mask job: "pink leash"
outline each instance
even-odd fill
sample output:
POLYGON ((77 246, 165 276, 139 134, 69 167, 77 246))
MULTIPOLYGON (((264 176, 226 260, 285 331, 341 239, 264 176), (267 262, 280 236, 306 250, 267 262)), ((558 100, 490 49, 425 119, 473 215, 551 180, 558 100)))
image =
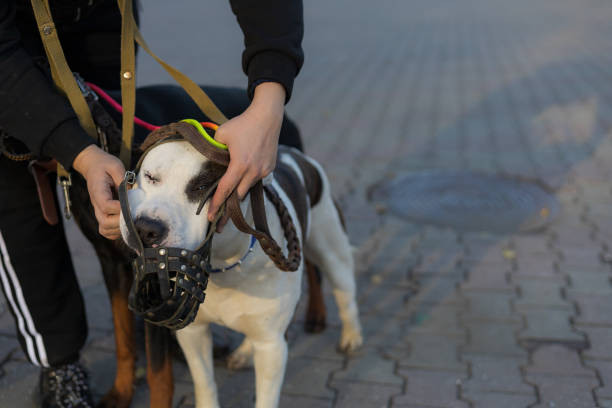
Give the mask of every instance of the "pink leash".
MULTIPOLYGON (((90 87, 96 94, 103 99, 110 105, 118 112, 122 114, 123 110, 122 106, 103 90, 95 84, 86 81, 86 85, 90 87)), ((135 116, 134 121, 135 124, 144 128, 150 131, 154 131, 162 126, 157 126, 147 122, 135 116)), ((202 126, 216 131, 219 127, 215 123, 209 122, 201 122, 202 126)))

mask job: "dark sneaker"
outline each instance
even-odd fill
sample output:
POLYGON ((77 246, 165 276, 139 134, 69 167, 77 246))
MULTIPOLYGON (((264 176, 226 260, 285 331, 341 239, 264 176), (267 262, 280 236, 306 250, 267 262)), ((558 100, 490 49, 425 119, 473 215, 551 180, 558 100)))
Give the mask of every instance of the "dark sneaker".
POLYGON ((42 408, 93 408, 92 396, 91 395, 87 373, 81 364, 77 362, 63 365, 52 368, 43 368, 40 377, 40 389, 42 404, 42 408))

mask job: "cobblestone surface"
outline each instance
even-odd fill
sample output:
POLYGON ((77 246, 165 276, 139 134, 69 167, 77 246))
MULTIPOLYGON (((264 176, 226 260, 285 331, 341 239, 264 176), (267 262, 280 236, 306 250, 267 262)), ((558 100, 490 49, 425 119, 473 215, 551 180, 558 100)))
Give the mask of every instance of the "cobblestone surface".
MULTIPOLYGON (((599 0, 496 0, 332 1, 306 1, 305 63, 287 110, 301 127, 307 151, 325 165, 344 213, 357 261, 358 296, 365 335, 364 350, 349 357, 335 351, 340 326, 327 284, 329 329, 319 335, 307 335, 302 330, 304 304, 300 306, 289 332, 290 356, 280 407, 409 407, 413 408, 472 407, 612 407, 612 273, 612 219, 609 215, 612 198, 612 23, 612 4, 599 0), (561 202, 561 213, 547 228, 527 234, 496 235, 485 232, 463 232, 412 223, 393 217, 382 204, 368 201, 369 188, 390 177, 429 169, 464 170, 516 176, 546 185, 561 202)), ((239 64, 243 41, 227 2, 167 2, 152 0, 144 3, 143 30, 153 48, 200 83, 242 86, 246 83, 239 64)), ((70 222, 68 233, 89 316, 90 336, 82 357, 90 370, 97 399, 112 383, 114 348, 109 303, 93 251, 70 222)), ((26 362, 15 337, 15 328, 6 304, 0 301, 0 407, 34 407, 38 372, 26 362)), ((229 372, 220 359, 215 368, 223 407, 250 407, 255 396, 252 371, 229 372)), ((175 407, 194 407, 192 384, 184 363, 177 361, 175 407)), ((149 59, 140 55, 139 85, 170 81, 149 59)), ((143 359, 138 360, 135 407, 149 406, 143 359)))

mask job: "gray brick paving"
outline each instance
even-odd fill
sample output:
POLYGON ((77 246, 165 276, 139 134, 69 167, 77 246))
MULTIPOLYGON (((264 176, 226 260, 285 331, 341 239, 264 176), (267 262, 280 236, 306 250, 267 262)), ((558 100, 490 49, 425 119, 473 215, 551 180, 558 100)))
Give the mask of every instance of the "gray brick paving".
POLYGON ((521 323, 520 316, 512 310, 511 300, 515 297, 513 294, 494 292, 485 292, 467 291, 463 290, 464 297, 469 301, 469 308, 461 316, 464 321, 494 321, 516 323, 521 323))
POLYGON ((526 354, 525 350, 519 346, 516 338, 516 334, 521 327, 520 324, 507 323, 503 323, 492 321, 486 322, 464 322, 469 332, 469 343, 463 349, 464 352, 477 354, 521 357, 526 354))
POLYGON ((356 356, 348 361, 346 368, 333 374, 331 378, 332 383, 339 381, 358 382, 377 383, 402 386, 404 380, 394 373, 396 363, 393 359, 385 358, 380 351, 374 349, 366 348, 360 352, 358 356, 356 356))
POLYGON ((470 406, 467 402, 459 400, 459 390, 462 382, 466 377, 465 373, 411 369, 403 369, 398 372, 406 378, 407 386, 404 394, 398 396, 393 399, 392 407, 415 407, 420 406, 443 407, 461 408, 470 406))
POLYGON ((464 397, 471 403, 474 408, 488 408, 490 407, 503 408, 528 407, 533 405, 537 400, 536 395, 524 395, 512 393, 478 392, 480 393, 469 394, 464 397))
POLYGON ((563 289, 566 284, 561 280, 543 280, 527 278, 514 278, 513 281, 520 289, 520 296, 514 303, 515 308, 519 311, 527 310, 535 308, 553 308, 563 310, 573 311, 574 306, 563 297, 563 289))
POLYGON ((565 375, 575 377, 594 377, 594 373, 593 369, 585 367, 578 352, 557 344, 542 346, 531 353, 529 364, 524 367, 525 372, 530 375, 535 374, 554 375, 561 376, 565 375))
POLYGON ((463 360, 469 363, 471 377, 462 383, 462 392, 464 396, 478 395, 485 392, 534 395, 533 387, 524 382, 520 367, 527 363, 527 358, 505 357, 497 355, 480 355, 476 354, 472 355, 464 353, 463 360))
MULTIPOLYGON (((306 1, 305 63, 287 110, 301 127, 307 151, 324 164, 346 217, 350 239, 355 248, 358 295, 365 338, 364 349, 348 357, 337 352, 339 322, 328 283, 323 290, 329 307, 327 331, 312 336, 303 332, 305 303, 302 299, 288 334, 290 357, 280 407, 404 407, 421 408, 612 407, 612 220, 609 216, 612 199, 612 77, 609 70, 612 65, 612 5, 598 0, 487 1, 483 0, 339 1, 306 1), (382 203, 368 201, 369 188, 390 177, 431 169, 468 170, 517 176, 549 186, 561 204, 561 212, 548 228, 526 234, 497 234, 456 231, 413 223, 394 217, 382 203)), ((143 31, 154 49, 199 82, 243 87, 245 81, 239 64, 242 39, 227 2, 167 2, 151 0, 144 6, 143 31)), ((71 223, 67 223, 68 237, 87 307, 91 332, 82 357, 90 370, 96 399, 101 396, 112 382, 114 344, 108 300, 93 251, 71 223)), ((4 300, 0 304, 0 407, 34 407, 38 371, 28 364, 16 341, 14 324, 4 300)), ((251 407, 254 399, 253 371, 230 372, 219 358, 215 367, 221 402, 224 407, 251 407)), ((176 361, 175 407, 194 407, 192 383, 184 362, 176 361)), ((140 55, 139 85, 170 81, 146 56, 140 55)), ((134 407, 149 406, 143 357, 138 361, 134 407)), ((237 336, 223 338, 234 345, 237 336)))
POLYGON ((518 333, 518 337, 520 344, 528 348, 532 348, 537 347, 542 344, 555 343, 561 343, 573 348, 583 349, 587 347, 587 342, 584 334, 575 330, 572 326, 570 320, 572 315, 569 311, 550 309, 532 309, 523 313, 526 323, 526 327, 518 333))
POLYGON ((457 371, 461 372, 466 370, 466 365, 458 360, 459 347, 465 343, 465 339, 460 337, 455 338, 442 334, 415 334, 408 335, 403 344, 388 349, 387 354, 390 358, 396 360, 400 367, 407 367, 420 369, 435 370, 457 371))
POLYGON ((538 375, 528 375, 526 378, 538 388, 539 392, 540 403, 533 406, 534 408, 567 407, 578 407, 590 408, 595 406, 591 389, 597 386, 597 381, 594 377, 592 379, 572 377, 562 377, 538 375))
POLYGON ((388 401, 396 395, 400 394, 403 389, 399 386, 353 382, 336 382, 332 383, 332 387, 337 391, 338 395, 334 405, 337 407, 348 408, 357 406, 367 408, 376 408, 388 406, 388 401))

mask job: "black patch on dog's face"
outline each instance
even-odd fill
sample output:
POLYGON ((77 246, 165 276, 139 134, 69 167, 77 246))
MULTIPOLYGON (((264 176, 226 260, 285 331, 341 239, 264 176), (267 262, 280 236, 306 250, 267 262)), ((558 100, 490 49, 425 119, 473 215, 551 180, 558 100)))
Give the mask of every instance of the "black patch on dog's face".
POLYGON ((203 163, 199 172, 193 177, 188 182, 185 190, 185 194, 190 202, 197 202, 201 201, 208 188, 225 173, 226 167, 210 161, 203 163))

